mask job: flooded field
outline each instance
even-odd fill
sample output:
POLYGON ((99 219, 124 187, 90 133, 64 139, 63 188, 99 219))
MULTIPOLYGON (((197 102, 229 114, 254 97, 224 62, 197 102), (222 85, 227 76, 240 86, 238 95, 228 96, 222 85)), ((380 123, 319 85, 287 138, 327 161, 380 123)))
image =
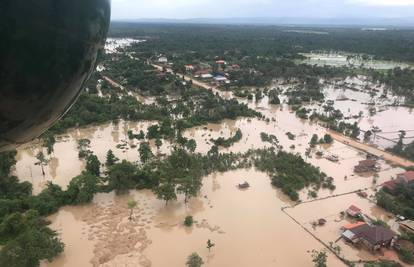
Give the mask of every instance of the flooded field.
MULTIPOLYGON (((132 192, 128 195, 119 197, 112 194, 100 194, 95 197, 94 203, 86 206, 65 208, 56 215, 51 216, 52 227, 58 230, 67 246, 64 253, 51 264, 43 264, 46 266, 184 266, 186 257, 193 252, 197 252, 209 266, 312 266, 310 251, 322 248, 321 244, 309 236, 287 216, 282 213, 281 207, 290 204, 280 192, 269 185, 269 178, 265 174, 251 170, 239 170, 205 177, 201 195, 191 200, 186 207, 182 199, 166 207, 164 202, 158 200, 148 191, 132 192), (138 202, 133 221, 128 220, 129 211, 126 204, 129 199, 134 199, 138 202), (181 225, 186 215, 192 215, 196 223, 190 228, 181 225), (243 191, 238 189, 236 185, 244 181, 250 182, 251 188, 243 191), (215 244, 210 253, 205 245, 210 238, 215 244), (82 251, 84 255, 80 258, 75 256, 82 251), (72 232, 82 233, 73 237, 72 232)), ((330 254, 329 266, 345 266, 330 254)))
MULTIPOLYGON (((120 160, 124 159, 133 162, 139 161, 138 146, 139 144, 137 140, 131 141, 128 137, 128 130, 132 130, 134 134, 138 134, 140 130, 146 132, 148 127, 158 122, 139 122, 137 123, 120 121, 118 124, 111 123, 80 129, 74 129, 69 131, 65 134, 58 137, 54 147, 54 151, 50 157, 50 163, 44 167, 45 171, 45 176, 42 175, 41 167, 34 164, 37 163, 36 154, 43 149, 37 141, 24 145, 18 149, 17 160, 15 175, 21 179, 32 183, 35 194, 39 193, 44 187, 48 181, 52 182, 66 188, 72 178, 80 174, 85 167, 85 162, 78 157, 78 140, 83 139, 88 139, 91 141, 90 148, 103 164, 106 160, 106 154, 110 149, 120 160)), ((166 139, 158 152, 153 140, 150 143, 154 154, 161 153, 168 153, 171 148, 170 144, 166 139)))
MULTIPOLYGON (((403 106, 404 98, 392 95, 382 86, 366 80, 362 77, 348 78, 341 82, 329 83, 326 85, 323 92, 325 96, 325 104, 330 100, 333 104, 333 108, 339 110, 344 116, 346 122, 352 123, 357 122, 362 132, 360 138, 362 139, 365 131, 376 129, 379 131, 376 136, 377 138, 371 142, 384 149, 395 145, 399 138, 400 130, 407 130, 407 137, 403 142, 407 144, 414 141, 413 134, 409 133, 414 129, 414 109, 403 106)), ((326 113, 320 104, 312 104, 306 107, 325 115, 326 113)))
MULTIPOLYGON (((187 256, 193 252, 199 253, 210 266, 252 266, 260 262, 259 266, 311 266, 310 250, 323 248, 321 244, 303 230, 281 211, 282 207, 292 205, 285 195, 272 187, 266 174, 251 170, 240 170, 226 173, 212 175, 204 179, 202 192, 198 198, 192 199, 187 207, 182 200, 172 203, 167 207, 150 192, 146 191, 131 192, 128 196, 116 196, 112 194, 97 194, 93 204, 77 207, 67 207, 50 217, 53 229, 58 230, 66 246, 64 254, 51 263, 44 263, 43 266, 138 266, 183 266, 187 256), (128 221, 127 203, 133 197, 139 204, 135 213, 136 219, 132 222, 128 221), (186 215, 193 215, 196 221, 194 229, 185 228, 182 223, 186 215), (246 191, 237 190, 236 184, 248 181, 252 188, 246 191), (209 238, 217 244, 209 254, 205 246, 209 238)), ((117 157, 135 162, 139 159, 136 143, 128 141, 127 131, 132 129, 134 133, 146 130, 153 122, 120 122, 70 131, 59 138, 44 178, 39 166, 35 166, 35 155, 40 148, 35 142, 19 149, 16 174, 34 183, 35 193, 39 192, 49 180, 64 187, 85 168, 84 162, 78 159, 77 140, 87 138, 91 140, 91 149, 103 163, 107 150, 112 149, 117 157), (128 144, 122 150, 116 146, 124 143, 128 144)), ((270 146, 260 140, 260 133, 274 134, 285 150, 304 155, 312 134, 324 135, 325 129, 316 124, 298 119, 288 106, 270 106, 262 102, 248 102, 249 106, 254 107, 274 120, 268 121, 253 119, 226 120, 218 124, 212 124, 187 130, 184 135, 197 141, 197 152, 206 153, 212 146, 210 138, 229 137, 238 129, 242 129, 243 139, 228 148, 221 148, 221 152, 244 152, 250 149, 270 146), (296 137, 291 141, 286 134, 290 130, 296 137)), ((322 190, 317 193, 320 198, 362 189, 373 195, 376 186, 403 171, 382 161, 377 184, 373 184, 373 174, 355 175, 352 168, 366 155, 341 143, 317 147, 307 160, 335 179, 336 191, 322 190), (315 150, 322 150, 326 154, 340 155, 340 161, 336 163, 314 154, 315 150)), ((345 207, 351 204, 358 204, 370 211, 370 215, 385 218, 385 213, 367 200, 362 200, 355 193, 344 197, 325 200, 318 217, 328 217, 332 214, 337 214, 345 207), (370 210, 376 210, 375 215, 370 210)), ((316 214, 310 216, 304 204, 288 211, 307 226, 316 214)), ((333 224, 319 234, 325 243, 337 238, 339 223, 333 224)), ((369 259, 370 255, 344 248, 343 252, 353 259, 369 259)), ((344 266, 334 256, 330 255, 330 266, 344 266)), ((302 200, 312 200, 305 188, 299 195, 302 200)), ((172 148, 165 140, 160 152, 167 153, 172 148)), ((154 145, 153 152, 157 153, 154 145)))
MULTIPOLYGON (((238 99, 251 108, 261 112, 267 120, 252 118, 240 118, 192 128, 185 131, 183 135, 196 141, 196 152, 205 153, 211 149, 213 139, 220 137, 229 138, 240 128, 242 139, 228 148, 220 147, 220 153, 241 152, 271 146, 261 140, 260 133, 275 135, 284 150, 301 155, 310 163, 333 178, 336 189, 332 191, 323 188, 317 192, 317 198, 325 198, 313 202, 308 188, 299 192, 300 199, 306 203, 295 206, 283 193, 271 186, 268 175, 252 169, 213 174, 203 179, 203 187, 198 197, 191 199, 187 206, 181 198, 167 206, 148 190, 132 191, 127 195, 117 196, 113 193, 96 195, 92 204, 63 208, 57 213, 49 217, 53 229, 57 230, 66 246, 64 253, 50 263, 43 262, 42 267, 83 266, 184 266, 187 256, 196 251, 209 266, 312 266, 311 253, 313 249, 319 250, 331 242, 336 242, 341 248, 341 256, 353 261, 378 259, 364 250, 357 250, 338 239, 341 227, 350 221, 338 215, 352 204, 359 206, 368 216, 386 221, 396 230, 396 224, 391 215, 376 206, 372 201, 378 186, 404 171, 380 159, 381 170, 374 180, 374 173, 354 174, 354 166, 366 158, 366 154, 337 141, 329 145, 318 145, 307 157, 305 153, 313 133, 321 137, 327 133, 326 129, 315 123, 299 119, 288 105, 268 105, 268 97, 258 101, 238 99), (132 198, 138 202, 132 220, 128 220, 129 212, 127 204, 132 198), (184 217, 191 214, 195 220, 194 226, 190 228, 183 226, 184 217), (327 223, 324 227, 313 228, 311 223, 320 218, 326 219, 327 223), (247 181, 251 187, 247 190, 239 190, 237 184, 247 181), (355 194, 358 189, 368 193, 368 198, 364 199, 355 194), (215 245, 210 252, 206 247, 206 243, 210 238, 215 245), (328 155, 338 155, 338 163, 327 160, 328 155), (322 152, 323 156, 316 156, 317 151, 322 152), (288 133, 294 134, 294 138, 289 138, 288 133)), ((44 176, 35 156, 42 148, 37 140, 18 149, 15 173, 22 180, 33 182, 34 194, 39 193, 49 180, 65 188, 72 178, 80 174, 85 168, 85 161, 78 159, 77 141, 87 138, 91 141, 90 148, 103 164, 106 159, 106 152, 111 149, 118 158, 139 163, 138 141, 128 139, 128 131, 138 134, 157 122, 131 122, 122 121, 79 129, 74 129, 58 137, 44 176)), ((364 131, 376 126, 384 132, 389 132, 414 128, 414 115, 411 110, 403 107, 389 108, 390 104, 400 100, 392 97, 380 99, 384 88, 371 85, 378 91, 375 96, 364 90, 367 82, 362 79, 350 79, 341 84, 328 85, 324 92, 328 100, 334 100, 334 106, 342 111, 349 121, 356 120, 364 131), (369 114, 370 102, 375 102, 378 109, 375 114, 369 114), (360 113, 364 114, 358 119, 350 118, 360 113)), ((150 144, 154 154, 168 154, 172 148, 170 142, 163 140, 163 144, 158 151, 153 140, 150 144)), ((328 267, 345 266, 330 251, 328 267)), ((224 92, 211 88, 224 98, 233 98, 232 92, 224 92)), ((140 101, 151 103, 155 100, 133 93, 140 101)), ((310 106, 317 110, 320 106, 310 106)))
POLYGON ((363 59, 359 56, 343 53, 303 53, 302 55, 308 58, 300 62, 306 64, 324 66, 324 65, 333 66, 341 66, 361 68, 384 69, 392 69, 397 67, 406 68, 412 67, 411 65, 404 63, 381 60, 367 59, 363 59))

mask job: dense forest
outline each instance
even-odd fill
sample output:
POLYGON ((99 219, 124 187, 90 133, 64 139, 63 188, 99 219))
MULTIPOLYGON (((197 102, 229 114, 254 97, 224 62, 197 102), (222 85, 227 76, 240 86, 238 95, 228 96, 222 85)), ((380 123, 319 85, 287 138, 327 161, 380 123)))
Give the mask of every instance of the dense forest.
MULTIPOLYGON (((176 53, 187 55, 188 59, 209 57, 213 54, 223 57, 225 52, 229 56, 247 57, 252 56, 296 58, 298 54, 314 51, 343 51, 353 53, 373 55, 377 58, 390 60, 414 62, 414 32, 410 30, 364 31, 358 28, 312 28, 316 31, 324 32, 327 34, 306 34, 295 32, 290 28, 273 26, 223 25, 196 25, 174 24, 144 24, 113 22, 111 26, 110 37, 130 37, 151 40, 144 45, 144 50, 169 55, 176 53)), ((311 28, 303 28, 307 31, 311 28)))

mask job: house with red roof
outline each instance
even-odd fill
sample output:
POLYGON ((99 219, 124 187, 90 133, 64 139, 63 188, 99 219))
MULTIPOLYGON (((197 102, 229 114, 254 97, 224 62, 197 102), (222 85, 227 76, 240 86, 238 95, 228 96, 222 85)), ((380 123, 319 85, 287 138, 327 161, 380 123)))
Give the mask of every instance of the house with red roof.
POLYGON ((404 173, 402 173, 397 175, 397 180, 398 180, 406 184, 408 184, 414 182, 414 171, 408 171, 404 173))
POLYGON ((391 193, 393 193, 398 185, 406 186, 414 183, 414 171, 407 171, 407 172, 399 174, 398 174, 396 179, 388 181, 382 184, 384 186, 382 187, 386 189, 391 193))

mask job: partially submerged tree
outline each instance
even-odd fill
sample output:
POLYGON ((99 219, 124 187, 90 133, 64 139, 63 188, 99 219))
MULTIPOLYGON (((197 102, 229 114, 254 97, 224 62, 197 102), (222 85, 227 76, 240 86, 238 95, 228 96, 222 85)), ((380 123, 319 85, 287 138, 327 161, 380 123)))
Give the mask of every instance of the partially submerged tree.
POLYGON ((181 177, 178 182, 179 184, 177 188, 178 193, 183 193, 185 197, 184 199, 185 203, 187 203, 190 197, 196 197, 202 186, 202 181, 201 177, 189 176, 184 176, 186 177, 181 177))
POLYGON ((192 226, 194 221, 192 216, 186 216, 184 221, 184 225, 188 227, 191 227, 192 226))
POLYGON ((320 251, 313 250, 312 253, 312 262, 313 262, 315 267, 327 267, 327 254, 324 250, 320 251))
POLYGON ((92 154, 88 156, 86 166, 86 170, 90 173, 96 176, 99 176, 100 174, 100 166, 101 164, 97 157, 97 156, 92 154))
POLYGON ((88 139, 82 139, 78 140, 78 157, 82 159, 82 158, 86 158, 92 153, 89 148, 90 148, 90 143, 92 142, 88 139))
POLYGON ((72 179, 69 184, 66 193, 67 196, 66 200, 68 204, 79 204, 86 203, 90 202, 93 198, 94 194, 99 191, 99 178, 93 174, 89 172, 83 172, 82 174, 72 179))
POLYGON ((114 155, 112 150, 108 150, 107 154, 106 155, 106 166, 109 167, 114 165, 119 159, 114 155))
POLYGON ((56 142, 56 140, 53 134, 49 132, 47 132, 43 135, 42 140, 43 138, 43 148, 44 146, 47 150, 47 154, 49 155, 53 153, 54 149, 54 145, 56 142))
POLYGON ((125 192, 136 187, 136 180, 135 182, 137 168, 131 163, 124 160, 120 163, 116 164, 108 169, 108 186, 111 190, 115 190, 117 194, 125 192))
POLYGON ((215 245, 216 244, 212 243, 213 242, 209 239, 208 238, 207 244, 207 248, 209 251, 210 253, 211 247, 212 249, 215 245))
POLYGON ((35 164, 35 165, 39 165, 41 168, 43 178, 44 176, 45 178, 45 174, 44 167, 45 165, 46 167, 49 162, 48 158, 47 160, 46 158, 43 152, 44 151, 40 151, 36 156, 37 161, 38 160, 35 164))
POLYGON ((138 149, 141 161, 141 162, 145 164, 149 159, 153 157, 153 155, 151 149, 151 148, 148 142, 142 142, 139 147, 139 149, 138 149))
POLYGON ((196 253, 192 253, 187 259, 186 264, 189 267, 201 267, 204 263, 201 257, 196 253))
POLYGON ((156 188, 155 187, 155 192, 157 196, 157 198, 161 199, 165 201, 166 205, 168 205, 169 201, 178 199, 175 191, 175 185, 172 181, 168 181, 161 184, 156 188))
POLYGON ((137 205, 137 201, 133 200, 130 200, 127 204, 129 209, 130 209, 129 221, 130 220, 132 220, 133 212, 134 209, 137 205))
POLYGON ((157 148, 158 153, 162 145, 163 144, 161 139, 159 138, 158 137, 155 141, 155 144, 157 148))

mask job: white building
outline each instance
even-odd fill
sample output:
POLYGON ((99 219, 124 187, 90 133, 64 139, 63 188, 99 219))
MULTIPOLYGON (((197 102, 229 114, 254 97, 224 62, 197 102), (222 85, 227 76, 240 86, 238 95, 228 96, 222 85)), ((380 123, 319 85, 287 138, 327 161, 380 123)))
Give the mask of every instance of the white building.
POLYGON ((159 63, 168 63, 168 61, 167 57, 163 56, 161 57, 159 57, 158 60, 159 63))
POLYGON ((213 75, 211 74, 201 74, 201 78, 204 79, 209 79, 213 78, 213 75))

